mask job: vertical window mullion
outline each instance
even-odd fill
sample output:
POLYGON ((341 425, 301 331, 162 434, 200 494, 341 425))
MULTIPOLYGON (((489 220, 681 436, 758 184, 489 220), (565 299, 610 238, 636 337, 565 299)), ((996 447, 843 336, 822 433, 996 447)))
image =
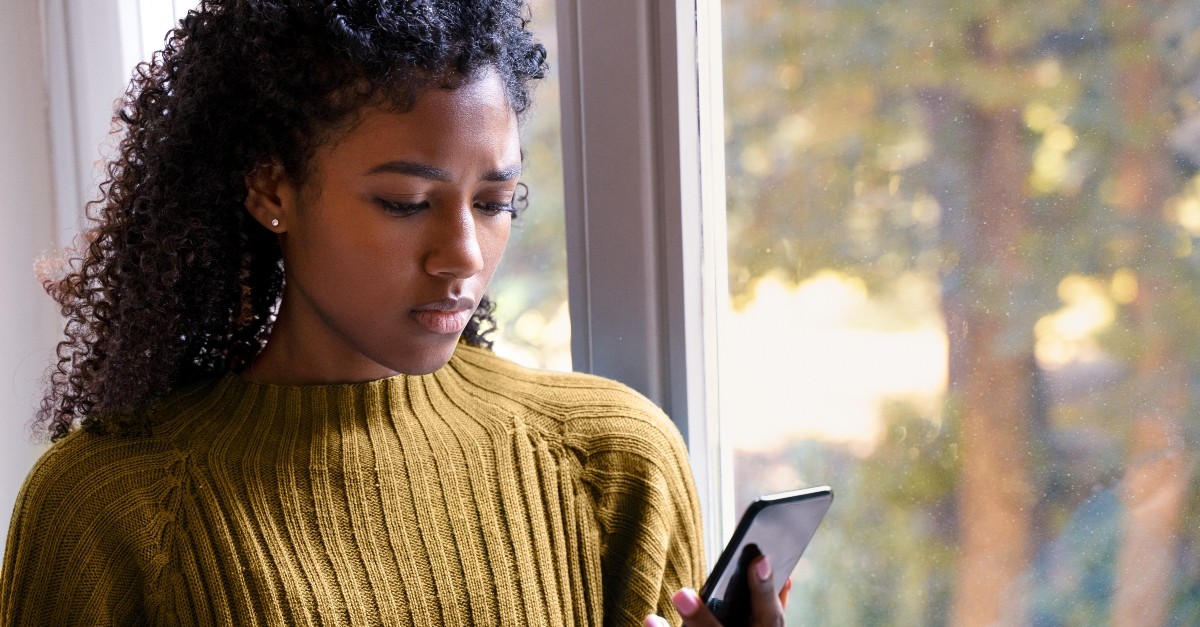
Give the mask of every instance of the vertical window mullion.
POLYGON ((713 314, 719 291, 711 280, 723 266, 724 246, 714 244, 712 224, 722 224, 724 196, 721 185, 702 187, 702 181, 723 177, 723 165, 710 144, 701 141, 700 128, 721 111, 708 94, 702 107, 701 93, 720 86, 697 63, 698 44, 696 0, 657 3, 562 0, 558 3, 559 68, 562 85, 563 155, 573 363, 575 368, 623 381, 663 407, 676 423, 688 443, 706 525, 706 546, 711 560, 720 548, 722 487, 715 423, 708 415, 716 406, 716 389, 706 378, 715 355, 713 314))

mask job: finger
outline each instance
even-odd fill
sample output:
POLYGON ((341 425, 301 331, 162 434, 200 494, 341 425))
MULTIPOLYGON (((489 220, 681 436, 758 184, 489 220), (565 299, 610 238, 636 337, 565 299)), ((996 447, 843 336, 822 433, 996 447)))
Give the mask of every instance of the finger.
POLYGON ((792 588, 792 579, 789 577, 785 582, 784 586, 779 593, 779 598, 782 609, 787 609, 789 593, 792 588))
POLYGON ((657 615, 650 615, 645 618, 644 623, 643 622, 644 627, 670 627, 669 623, 662 617, 657 615))
POLYGON ((752 624, 756 626, 782 626, 784 622, 781 601, 773 585, 771 564, 764 554, 752 562, 747 574, 748 583, 751 593, 751 604, 753 619, 752 624))
POLYGON ((682 617, 686 627, 721 627, 720 623, 704 604, 696 593, 689 588, 683 588, 673 595, 672 602, 682 617))

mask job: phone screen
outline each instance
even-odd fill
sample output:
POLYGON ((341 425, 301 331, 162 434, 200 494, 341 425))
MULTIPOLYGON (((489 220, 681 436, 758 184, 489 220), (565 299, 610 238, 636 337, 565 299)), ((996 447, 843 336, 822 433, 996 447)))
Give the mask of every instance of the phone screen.
POLYGON ((766 554, 772 564, 774 588, 779 591, 792 572, 832 502, 834 492, 827 486, 806 489, 765 496, 752 503, 743 516, 734 533, 701 591, 701 597, 718 618, 727 621, 736 617, 749 617, 749 591, 745 576, 749 565, 759 554, 766 554))

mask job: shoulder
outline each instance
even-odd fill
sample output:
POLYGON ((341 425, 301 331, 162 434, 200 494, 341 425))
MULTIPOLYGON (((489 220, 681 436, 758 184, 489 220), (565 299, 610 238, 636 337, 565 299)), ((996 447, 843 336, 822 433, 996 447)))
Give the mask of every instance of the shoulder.
POLYGON ((640 393, 617 381, 585 373, 546 371, 522 366, 482 349, 460 346, 450 367, 487 393, 498 397, 501 404, 515 405, 525 412, 527 419, 539 421, 542 428, 560 432, 576 446, 595 451, 617 448, 650 454, 683 447, 683 443, 677 428, 660 408, 640 393))
POLYGON ((116 433, 98 434, 78 429, 49 447, 34 465, 23 483, 14 510, 12 531, 16 532, 18 525, 80 532, 82 528, 103 526, 117 518, 126 519, 134 514, 141 501, 153 501, 155 492, 170 488, 163 482, 177 474, 181 460, 186 456, 179 441, 179 434, 190 432, 190 426, 181 423, 179 407, 193 402, 197 386, 172 395, 156 404, 153 410, 158 416, 151 434, 116 433))
POLYGON ((485 397, 510 410, 520 412, 526 422, 540 421, 543 433, 554 435, 579 461, 577 477, 586 494, 601 540, 600 552, 607 577, 605 611, 637 623, 648 613, 664 613, 671 593, 685 585, 697 585, 704 562, 700 534, 700 513, 686 448, 678 430, 662 410, 644 396, 618 382, 588 374, 538 371, 517 365, 484 350, 460 348, 451 365, 485 397))
POLYGON ((177 454, 159 438, 143 436, 99 435, 77 430, 49 448, 36 463, 25 480, 14 509, 14 525, 19 521, 56 528, 89 526, 102 523, 108 513, 117 508, 122 502, 162 477, 177 454))
POLYGON ((184 474, 184 457, 170 436, 173 419, 168 419, 150 435, 98 434, 77 430, 51 446, 34 465, 19 492, 10 523, 0 579, 0 622, 28 624, 90 624, 102 617, 113 620, 119 607, 130 611, 148 590, 145 577, 158 557, 162 527, 172 519, 169 502, 184 474))

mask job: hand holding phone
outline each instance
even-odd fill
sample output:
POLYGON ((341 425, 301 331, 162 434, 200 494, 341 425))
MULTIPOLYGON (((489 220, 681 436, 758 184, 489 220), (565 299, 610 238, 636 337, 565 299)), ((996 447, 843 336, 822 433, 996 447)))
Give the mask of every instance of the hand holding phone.
POLYGON ((814 488, 764 496, 751 504, 737 526, 732 537, 700 592, 700 597, 716 617, 725 625, 732 625, 750 619, 750 592, 747 582, 748 567, 759 555, 766 554, 771 564, 774 590, 781 590, 800 558, 832 502, 833 492, 827 485, 814 488))

